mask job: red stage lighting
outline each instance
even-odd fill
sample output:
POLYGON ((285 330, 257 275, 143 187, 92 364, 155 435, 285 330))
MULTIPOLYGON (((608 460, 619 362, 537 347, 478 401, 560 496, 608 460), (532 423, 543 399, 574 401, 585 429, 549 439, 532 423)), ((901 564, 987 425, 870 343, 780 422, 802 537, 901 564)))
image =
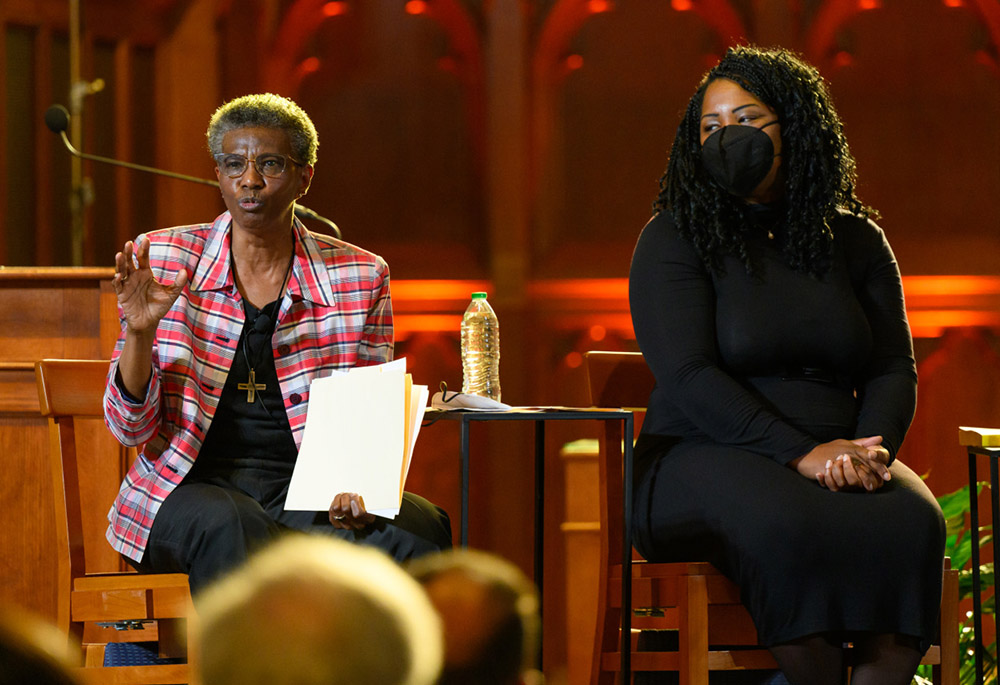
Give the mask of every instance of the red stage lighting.
POLYGON ((321 63, 317 57, 310 57, 300 62, 299 69, 302 74, 308 74, 313 73, 319 70, 321 63))
POLYGON ((322 10, 324 16, 329 17, 344 15, 350 11, 350 7, 347 1, 339 0, 335 0, 324 4, 322 10))
POLYGON ((833 59, 835 65, 839 68, 848 67, 853 64, 853 57, 849 52, 842 50, 837 52, 833 59))
POLYGON ((428 3, 424 0, 408 0, 405 4, 405 10, 408 14, 415 15, 425 14, 428 10, 428 3))

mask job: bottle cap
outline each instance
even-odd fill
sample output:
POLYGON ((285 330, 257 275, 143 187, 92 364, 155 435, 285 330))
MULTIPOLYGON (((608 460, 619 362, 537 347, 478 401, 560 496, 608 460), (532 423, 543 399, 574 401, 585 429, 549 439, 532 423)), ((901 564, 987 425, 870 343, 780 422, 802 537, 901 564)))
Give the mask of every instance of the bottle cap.
POLYGON ((472 299, 486 299, 487 297, 487 293, 485 292, 473 292, 471 295, 472 299))

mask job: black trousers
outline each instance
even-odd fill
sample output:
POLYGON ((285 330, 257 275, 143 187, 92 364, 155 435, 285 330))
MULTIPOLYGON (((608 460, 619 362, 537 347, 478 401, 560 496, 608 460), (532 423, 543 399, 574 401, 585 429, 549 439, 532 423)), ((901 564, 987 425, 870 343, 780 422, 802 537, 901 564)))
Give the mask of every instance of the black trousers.
POLYGON ((452 546, 450 520, 445 511, 420 496, 404 493, 399 515, 393 519, 377 517, 375 522, 362 531, 336 529, 330 523, 326 512, 285 511, 279 503, 263 504, 225 481, 208 480, 181 484, 167 496, 156 515, 142 562, 129 561, 138 571, 150 573, 181 572, 189 574, 192 592, 196 593, 213 580, 244 562, 255 550, 285 532, 294 531, 336 536, 349 541, 380 548, 399 562, 452 546))

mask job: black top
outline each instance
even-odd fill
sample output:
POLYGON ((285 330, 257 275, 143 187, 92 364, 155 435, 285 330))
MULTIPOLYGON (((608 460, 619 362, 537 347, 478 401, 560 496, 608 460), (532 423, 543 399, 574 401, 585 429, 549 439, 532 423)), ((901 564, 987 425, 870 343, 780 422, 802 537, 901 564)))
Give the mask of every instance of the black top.
POLYGON ((635 248, 630 273, 630 306, 637 342, 656 379, 642 431, 647 434, 711 440, 765 455, 783 464, 832 439, 880 435, 893 458, 910 423, 915 405, 916 373, 899 272, 891 250, 880 228, 871 221, 844 213, 833 221, 834 245, 831 268, 821 279, 790 269, 781 254, 782 232, 764 220, 748 227, 746 238, 755 269, 752 276, 736 257, 723 259, 721 273, 709 272, 689 241, 679 235, 669 214, 661 212, 646 224, 635 248), (808 382, 808 412, 802 411, 802 382, 808 382))
POLYGON ((222 478, 259 500, 270 498, 286 487, 291 475, 297 452, 280 392, 271 343, 279 299, 258 310, 244 299, 244 308, 247 316, 235 356, 209 430, 195 463, 186 478, 187 482, 222 478), (254 369, 254 388, 251 402, 250 381, 250 368, 254 369))

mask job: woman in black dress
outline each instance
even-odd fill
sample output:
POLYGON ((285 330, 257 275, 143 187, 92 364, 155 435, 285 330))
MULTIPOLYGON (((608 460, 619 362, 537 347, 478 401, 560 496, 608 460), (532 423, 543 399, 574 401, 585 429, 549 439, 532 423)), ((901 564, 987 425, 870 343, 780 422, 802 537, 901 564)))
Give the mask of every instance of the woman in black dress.
POLYGON ((761 638, 793 685, 843 684, 845 641, 854 643, 853 685, 908 683, 936 631, 945 536, 940 507, 918 476, 894 458, 912 418, 916 399, 916 374, 898 267, 884 235, 855 194, 855 166, 824 82, 816 70, 788 51, 733 47, 697 88, 679 127, 652 217, 637 242, 630 273, 630 304, 637 341, 657 380, 636 450, 636 547, 649 560, 708 559, 738 584, 761 638))

